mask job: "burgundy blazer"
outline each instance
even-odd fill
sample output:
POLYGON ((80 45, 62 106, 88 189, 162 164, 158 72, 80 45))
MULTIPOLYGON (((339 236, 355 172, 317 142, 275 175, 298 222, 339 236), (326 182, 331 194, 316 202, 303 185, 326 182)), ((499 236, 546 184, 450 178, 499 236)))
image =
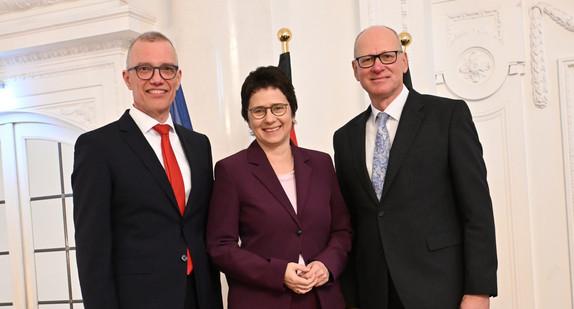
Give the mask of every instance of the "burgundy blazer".
POLYGON ((215 180, 208 218, 207 241, 208 252, 215 266, 225 273, 229 284, 228 308, 258 308, 289 309, 293 293, 282 284, 288 262, 297 262, 300 252, 307 263, 316 260, 320 261, 330 270, 332 281, 316 289, 322 307, 331 309, 344 308, 344 302, 340 289, 338 278, 347 263, 347 255, 351 248, 351 231, 349 215, 341 194, 331 158, 328 154, 292 146, 295 170, 298 213, 295 212, 275 173, 258 143, 254 141, 248 148, 218 162, 215 167, 215 180))

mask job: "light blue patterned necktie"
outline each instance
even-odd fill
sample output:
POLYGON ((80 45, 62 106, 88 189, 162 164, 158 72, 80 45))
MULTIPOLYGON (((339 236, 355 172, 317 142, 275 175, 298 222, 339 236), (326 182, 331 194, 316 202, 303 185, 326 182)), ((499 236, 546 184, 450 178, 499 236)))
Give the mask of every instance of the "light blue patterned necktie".
POLYGON ((376 138, 373 158, 372 177, 372 183, 378 198, 380 200, 382 193, 389 157, 390 150, 391 146, 389 134, 386 127, 386 123, 389 117, 389 115, 383 112, 379 112, 376 118, 378 128, 376 138))

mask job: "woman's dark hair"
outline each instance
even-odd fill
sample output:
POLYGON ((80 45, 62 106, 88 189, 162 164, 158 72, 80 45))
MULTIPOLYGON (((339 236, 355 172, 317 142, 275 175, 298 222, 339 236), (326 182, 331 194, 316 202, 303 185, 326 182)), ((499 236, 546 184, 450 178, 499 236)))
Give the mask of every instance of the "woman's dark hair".
POLYGON ((250 73, 246 78, 242 86, 241 93, 241 114, 245 121, 248 121, 248 113, 249 101, 252 95, 257 91, 262 89, 273 88, 280 90, 284 94, 288 101, 293 115, 294 117, 298 107, 294 88, 290 80, 285 75, 282 70, 274 66, 269 66, 267 67, 260 67, 250 73))

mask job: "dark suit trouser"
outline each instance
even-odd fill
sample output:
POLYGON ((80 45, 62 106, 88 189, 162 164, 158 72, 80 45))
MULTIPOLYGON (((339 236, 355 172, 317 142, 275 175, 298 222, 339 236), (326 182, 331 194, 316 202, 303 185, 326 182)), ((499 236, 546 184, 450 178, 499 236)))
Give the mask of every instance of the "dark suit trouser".
POLYGON ((184 309, 199 309, 197 298, 196 286, 194 272, 192 271, 187 277, 187 282, 186 295, 184 309))

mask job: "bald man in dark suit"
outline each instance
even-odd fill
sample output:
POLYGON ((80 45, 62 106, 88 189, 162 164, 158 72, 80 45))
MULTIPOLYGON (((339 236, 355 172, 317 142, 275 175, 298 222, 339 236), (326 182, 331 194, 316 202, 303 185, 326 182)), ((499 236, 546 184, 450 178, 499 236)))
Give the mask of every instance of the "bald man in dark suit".
POLYGON ((355 42, 355 58, 352 63, 355 76, 370 97, 371 103, 367 109, 334 133, 335 165, 342 193, 350 210, 355 236, 348 267, 342 279, 343 291, 348 307, 366 309, 450 309, 489 308, 489 297, 497 294, 497 261, 493 213, 480 142, 469 110, 464 101, 419 94, 414 90, 408 90, 403 83, 403 75, 408 69, 407 55, 403 53, 396 31, 384 26, 373 26, 360 33, 355 42))

